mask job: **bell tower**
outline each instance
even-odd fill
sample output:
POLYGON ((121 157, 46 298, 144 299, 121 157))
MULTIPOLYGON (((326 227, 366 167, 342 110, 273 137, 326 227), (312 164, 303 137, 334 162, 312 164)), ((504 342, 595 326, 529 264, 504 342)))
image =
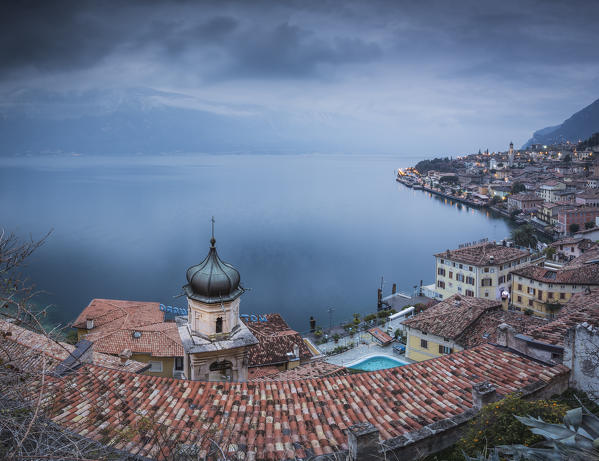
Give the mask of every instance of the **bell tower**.
POLYGON ((233 266, 221 260, 216 250, 214 234, 214 218, 212 218, 212 235, 208 254, 202 262, 189 268, 186 273, 187 283, 183 289, 188 301, 188 316, 177 318, 178 328, 185 352, 184 367, 186 378, 194 380, 219 381, 247 381, 247 349, 258 342, 239 317, 240 296, 245 292, 240 283, 240 274, 233 266))

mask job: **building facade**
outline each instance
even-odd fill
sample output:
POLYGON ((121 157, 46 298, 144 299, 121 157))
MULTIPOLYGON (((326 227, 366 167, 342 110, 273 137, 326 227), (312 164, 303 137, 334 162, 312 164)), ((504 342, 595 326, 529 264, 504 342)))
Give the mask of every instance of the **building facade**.
POLYGON ((531 263, 531 256, 529 251, 488 242, 478 244, 444 252, 435 255, 435 288, 438 299, 445 299, 456 294, 481 298, 500 300, 502 292, 511 290, 511 271, 531 263))
POLYGON ((248 348, 258 343, 253 334, 240 319, 239 313, 240 297, 245 292, 241 285, 239 272, 233 267, 220 259, 216 250, 214 236, 208 254, 200 264, 190 267, 187 271, 187 284, 183 287, 188 303, 188 316, 177 318, 178 331, 184 350, 184 374, 187 379, 207 381, 248 381, 248 348))

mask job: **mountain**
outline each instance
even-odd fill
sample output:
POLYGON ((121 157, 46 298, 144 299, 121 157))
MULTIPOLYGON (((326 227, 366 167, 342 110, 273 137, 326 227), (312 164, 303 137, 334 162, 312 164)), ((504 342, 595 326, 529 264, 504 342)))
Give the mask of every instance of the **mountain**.
POLYGON ((235 104, 226 105, 188 95, 143 88, 130 88, 119 90, 95 90, 62 93, 43 90, 20 90, 1 97, 0 112, 0 156, 18 156, 56 153, 102 155, 190 153, 273 153, 312 152, 320 150, 340 151, 349 136, 340 130, 338 126, 347 126, 348 121, 329 117, 324 114, 302 117, 254 106, 235 104))
POLYGON ((522 148, 526 148, 532 144, 541 144, 548 145, 568 141, 572 143, 587 139, 594 133, 599 131, 599 99, 576 113, 559 125, 544 128, 533 133, 532 137, 522 148))

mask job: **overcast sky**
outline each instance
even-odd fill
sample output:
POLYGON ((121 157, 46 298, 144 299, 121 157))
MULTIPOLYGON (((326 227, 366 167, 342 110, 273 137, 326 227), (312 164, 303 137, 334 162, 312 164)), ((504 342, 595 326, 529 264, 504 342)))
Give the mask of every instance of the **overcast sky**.
MULTIPOLYGON (((472 1, 274 1, 162 2, 158 1, 92 2, 77 0, 70 2, 17 2, 3 5, 0 32, 0 92, 4 109, 10 106, 24 88, 69 93, 87 90, 150 88, 184 95, 164 102, 236 117, 284 118, 309 138, 311 126, 321 125, 341 140, 347 133, 347 152, 359 138, 375 152, 427 154, 472 152, 480 148, 505 149, 512 139, 519 146, 537 129, 556 124, 599 97, 599 47, 597 43, 598 1, 528 1, 524 0, 472 1)), ((49 103, 41 99, 26 102, 32 105, 49 103)))

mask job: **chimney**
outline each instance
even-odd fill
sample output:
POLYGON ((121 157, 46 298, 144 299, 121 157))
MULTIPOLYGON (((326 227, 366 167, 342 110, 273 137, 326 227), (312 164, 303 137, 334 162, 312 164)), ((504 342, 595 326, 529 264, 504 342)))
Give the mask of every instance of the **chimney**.
POLYGON ((86 321, 86 329, 88 330, 92 330, 94 327, 94 319, 92 318, 88 318, 86 321))
POLYGON ((516 332, 514 328, 506 323, 501 323, 497 328, 497 345, 509 348, 515 348, 515 336, 516 332))
POLYGON ((480 410, 484 406, 495 401, 499 399, 495 386, 487 381, 484 382, 473 384, 472 388, 473 406, 476 409, 480 410))
POLYGON ((489 258, 490 263, 493 264, 494 262, 494 256, 492 255, 490 255, 489 258))
POLYGON ((293 349, 293 353, 296 358, 299 358, 300 356, 300 350, 298 345, 294 345, 293 349))
POLYGON ((365 422, 348 427, 348 460, 353 461, 379 461, 381 457, 379 453, 379 430, 374 427, 371 423, 365 422))
POLYGON ((124 349, 119 355, 120 360, 122 365, 126 364, 126 363, 130 358, 132 354, 131 350, 127 349, 124 349))

